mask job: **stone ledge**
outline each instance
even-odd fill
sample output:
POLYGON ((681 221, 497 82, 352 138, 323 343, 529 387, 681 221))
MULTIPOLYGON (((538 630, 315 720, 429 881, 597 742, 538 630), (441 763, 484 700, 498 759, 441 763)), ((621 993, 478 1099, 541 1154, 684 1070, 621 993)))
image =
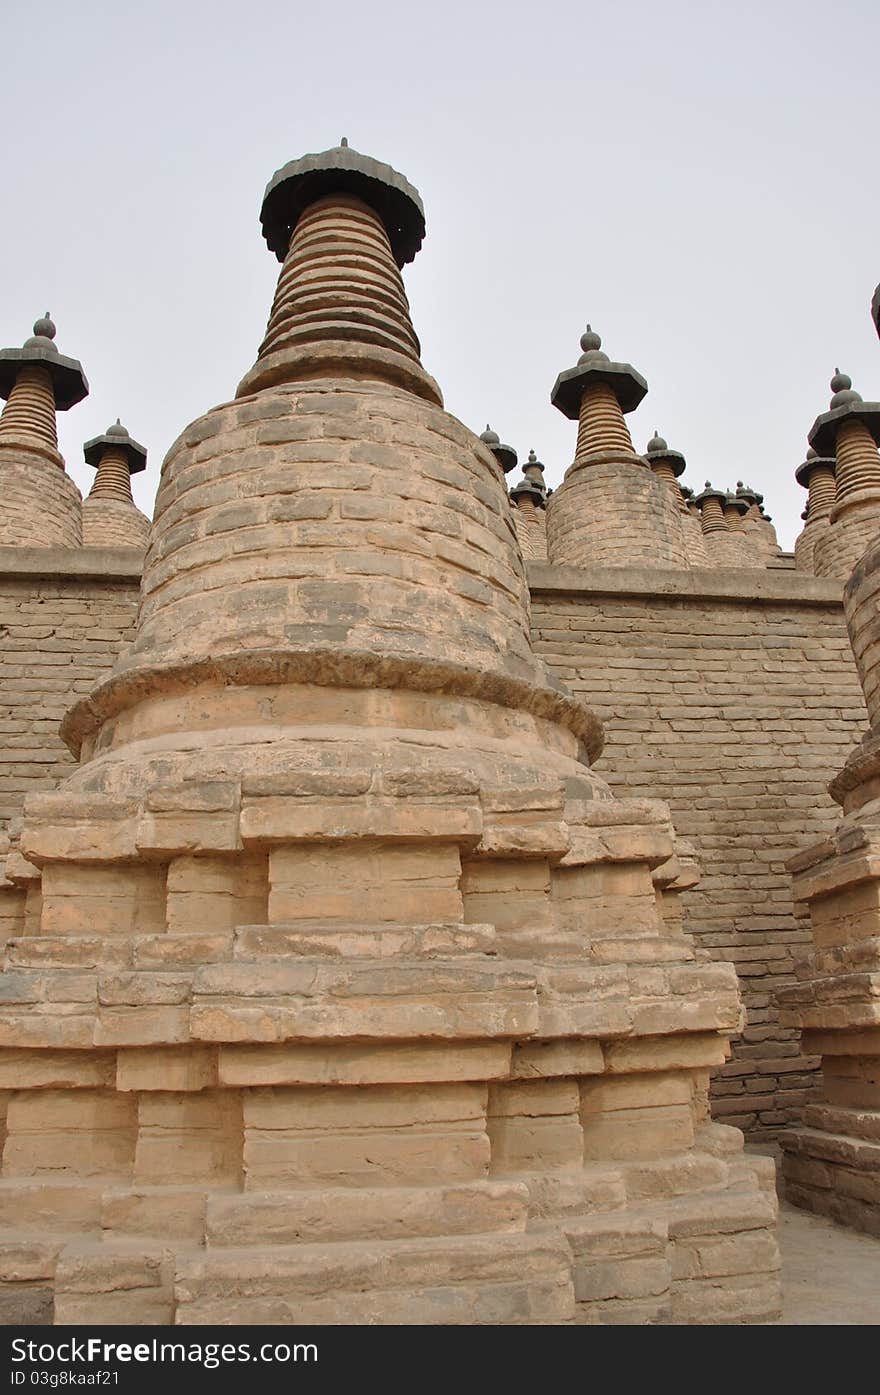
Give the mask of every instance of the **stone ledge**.
POLYGON ((143 551, 133 547, 111 547, 48 548, 1 546, 0 551, 0 577, 22 579, 26 577, 88 579, 126 581, 139 584, 143 568, 143 551))
POLYGON ((723 600, 792 605, 838 607, 843 604, 843 580, 820 578, 779 568, 734 570, 713 568, 682 570, 627 567, 580 568, 530 560, 525 564, 531 595, 557 594, 646 596, 652 598, 668 598, 723 600))

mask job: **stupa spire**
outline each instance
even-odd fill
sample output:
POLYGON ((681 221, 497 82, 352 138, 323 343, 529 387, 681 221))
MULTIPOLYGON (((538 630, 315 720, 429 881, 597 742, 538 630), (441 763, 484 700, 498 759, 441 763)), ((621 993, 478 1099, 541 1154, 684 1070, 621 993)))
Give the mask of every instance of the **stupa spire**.
POLYGON ((836 461, 834 457, 820 456, 811 446, 807 451, 805 459, 795 472, 796 481, 808 491, 807 505, 803 515, 805 525, 795 542, 795 565, 797 570, 812 573, 815 569, 815 545, 820 535, 828 528, 830 515, 836 496, 836 461))
POLYGON ((417 190, 397 171, 350 148, 344 138, 339 147, 292 161, 276 172, 266 189, 261 212, 264 237, 282 266, 264 340, 255 365, 240 385, 238 396, 247 395, 266 386, 308 379, 341 370, 352 376, 395 383, 439 404, 442 400, 438 386, 421 366, 419 341, 413 328, 400 269, 418 253, 425 231, 424 210, 417 190))
POLYGON ((551 404, 579 425, 574 460, 560 489, 554 493, 547 517, 548 553, 551 561, 582 566, 626 565, 644 562, 680 568, 687 565, 678 501, 665 483, 647 470, 644 458, 636 453, 624 416, 637 407, 648 391, 644 377, 628 363, 612 361, 603 349, 601 338, 589 322, 580 340, 581 354, 575 366, 559 374, 551 394, 551 404))
POLYGON ((103 434, 84 444, 84 459, 97 470, 90 494, 83 504, 83 543, 87 546, 124 546, 145 547, 149 532, 149 521, 134 503, 131 487, 131 475, 146 469, 147 449, 134 440, 118 418, 103 434))
POLYGON ((653 474, 669 488, 678 507, 682 532, 684 539, 688 563, 692 567, 703 567, 709 564, 703 539, 701 520, 698 512, 691 512, 679 481, 686 467, 685 456, 680 452, 671 448, 655 427, 653 437, 648 441, 644 458, 653 474))
POLYGON ((829 514, 829 527, 816 542, 813 555, 817 575, 846 578, 880 527, 880 455, 876 446, 880 438, 880 402, 865 402, 853 388, 850 376, 836 368, 830 383, 832 395, 828 411, 817 418, 809 434, 809 442, 819 455, 836 460, 836 491, 834 504, 829 514))
POLYGON ((7 399, 0 418, 0 488, 4 496, 4 508, 0 517, 0 545, 77 546, 81 540, 81 497, 74 483, 64 474, 64 461, 58 449, 56 412, 67 410, 88 395, 88 384, 80 363, 61 354, 55 344, 56 328, 48 312, 35 321, 32 335, 21 347, 0 350, 0 397, 7 399))
POLYGON ((494 456, 504 473, 509 473, 516 467, 518 458, 516 450, 511 446, 502 442, 497 432, 487 423, 486 429, 480 435, 480 439, 494 456))

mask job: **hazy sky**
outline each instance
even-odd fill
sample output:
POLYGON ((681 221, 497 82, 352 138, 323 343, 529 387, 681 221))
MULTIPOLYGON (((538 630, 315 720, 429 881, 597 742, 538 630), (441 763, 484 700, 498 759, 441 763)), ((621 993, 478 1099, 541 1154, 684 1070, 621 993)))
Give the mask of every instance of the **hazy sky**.
POLYGON ((393 164, 421 190, 429 229, 422 253, 404 274, 426 366, 439 380, 449 409, 478 432, 489 422, 524 456, 533 445, 557 485, 573 454, 576 429, 548 404, 556 374, 577 362, 579 334, 590 319, 611 357, 630 361, 646 376, 651 392, 629 422, 640 450, 655 426, 688 458, 687 483, 731 486, 741 477, 763 491, 784 545, 792 546, 805 496, 793 479, 811 421, 829 405, 828 379, 838 363, 866 399, 880 398, 880 347, 868 313, 880 270, 880 196, 876 78, 880 9, 875 0, 711 3, 518 3, 281 3, 277 0, 16 5, 3 6, 0 105, 3 115, 0 343, 20 345, 38 313, 52 310, 61 351, 81 359, 92 388, 87 402, 60 417, 61 444, 73 476, 84 490, 92 480, 80 447, 118 415, 151 452, 148 471, 134 481, 137 500, 149 513, 163 453, 187 422, 233 394, 261 339, 279 266, 262 243, 258 218, 263 188, 280 164, 348 137, 352 146, 393 164))

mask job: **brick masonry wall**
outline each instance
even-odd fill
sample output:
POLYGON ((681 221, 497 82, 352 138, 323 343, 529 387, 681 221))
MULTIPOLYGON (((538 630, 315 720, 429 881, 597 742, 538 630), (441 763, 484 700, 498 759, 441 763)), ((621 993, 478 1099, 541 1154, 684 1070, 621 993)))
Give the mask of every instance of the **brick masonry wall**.
POLYGON ((737 963, 749 1022, 714 1082, 715 1117, 768 1137, 799 1115, 802 1104, 815 1094, 818 1060, 799 1056, 796 1031, 779 1026, 775 990, 793 980, 793 951, 810 942, 809 921, 792 907, 786 857, 826 835, 841 814, 825 789, 867 727, 867 718, 842 615, 842 584, 787 571, 658 573, 639 568, 579 570, 531 562, 533 642, 552 670, 596 709, 606 724, 606 748, 596 768, 619 794, 668 799, 678 833, 695 844, 703 872, 700 886, 686 896, 686 924, 712 956, 737 963))
POLYGON ((53 788, 75 762, 58 735, 59 722, 74 698, 83 695, 112 664, 122 645, 132 636, 138 601, 142 555, 128 548, 48 549, 0 548, 0 833, 20 811, 26 793, 53 788))

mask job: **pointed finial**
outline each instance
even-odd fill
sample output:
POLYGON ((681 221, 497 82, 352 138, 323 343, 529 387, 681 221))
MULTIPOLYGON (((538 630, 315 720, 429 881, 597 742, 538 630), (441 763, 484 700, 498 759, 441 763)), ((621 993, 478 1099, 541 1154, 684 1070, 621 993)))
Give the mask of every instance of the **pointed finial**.
POLYGON ((487 423, 485 431, 480 436, 480 440, 485 444, 491 448, 500 444, 500 439, 499 434, 492 430, 491 426, 487 423))
POLYGON ((348 148, 348 139, 344 135, 341 139, 340 144, 341 148, 348 148))
POLYGON ((655 427, 654 435, 647 445, 646 453, 650 455, 662 453, 668 451, 668 443, 659 433, 655 427))
POLYGON ((852 389, 852 380, 848 374, 840 372, 839 368, 835 368, 835 373, 830 382, 833 395, 831 399, 831 408, 834 409, 850 403, 861 402, 861 395, 852 389))
POLYGON ((585 333, 580 337, 580 347, 584 353, 599 350, 602 343, 601 338, 596 332, 592 330, 592 326, 588 322, 585 333))
POLYGON ((39 318, 34 322, 33 329, 33 334, 42 338, 46 338, 50 340, 54 340, 56 333, 56 327, 51 319, 49 311, 46 311, 44 316, 39 318))

